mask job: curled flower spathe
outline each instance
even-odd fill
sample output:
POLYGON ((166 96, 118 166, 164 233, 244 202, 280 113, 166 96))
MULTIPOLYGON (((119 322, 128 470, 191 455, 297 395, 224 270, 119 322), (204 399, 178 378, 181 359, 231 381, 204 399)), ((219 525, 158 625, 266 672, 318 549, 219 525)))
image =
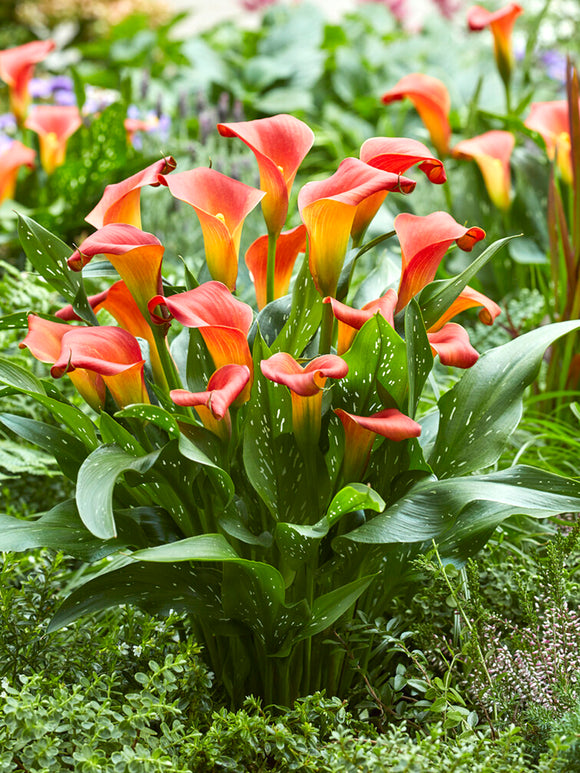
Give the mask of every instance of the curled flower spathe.
POLYGON ((499 10, 492 12, 479 5, 474 6, 469 9, 467 16, 468 28, 473 31, 480 31, 487 27, 491 30, 494 40, 494 52, 499 72, 505 83, 509 82, 513 65, 512 34, 514 24, 517 17, 523 13, 523 9, 519 4, 512 2, 499 10))
MULTIPOLYGON (((288 291, 294 265, 299 254, 306 252, 306 227, 302 224, 293 229, 281 233, 278 238, 276 244, 274 280, 274 299, 284 296, 288 291)), ((267 274, 268 252, 268 236, 264 235, 255 240, 246 251, 245 261, 254 283, 258 309, 262 309, 267 303, 267 274)))
POLYGON ((51 174, 65 162, 66 150, 68 139, 83 125, 79 109, 75 106, 41 105, 35 107, 25 121, 25 127, 35 132, 39 138, 41 163, 47 174, 51 174))
POLYGON ((492 201, 496 207, 504 211, 510 208, 511 200, 511 186, 510 159, 516 140, 511 132, 494 130, 472 138, 460 141, 453 149, 452 154, 458 158, 473 159, 477 164, 482 174, 487 191, 492 201))
POLYGON ((33 75, 36 64, 44 60, 55 48, 55 40, 35 41, 19 46, 0 51, 0 77, 9 87, 10 108, 20 125, 24 123, 30 102, 29 83, 33 75))
POLYGON ((27 147, 17 140, 13 140, 4 147, 0 152, 0 204, 7 199, 12 199, 14 196, 19 169, 23 166, 34 168, 36 154, 35 151, 27 147))
POLYGON ((548 157, 551 161, 555 160, 563 180, 566 184, 571 185, 573 176, 572 171, 570 126, 569 109, 567 99, 545 102, 539 102, 530 104, 530 112, 524 123, 526 127, 539 133, 544 140, 548 157))

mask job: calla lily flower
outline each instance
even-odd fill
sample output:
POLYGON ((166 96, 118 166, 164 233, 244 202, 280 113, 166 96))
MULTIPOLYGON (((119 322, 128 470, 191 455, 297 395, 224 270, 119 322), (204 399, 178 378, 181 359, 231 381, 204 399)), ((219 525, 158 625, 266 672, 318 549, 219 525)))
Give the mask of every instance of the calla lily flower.
POLYGON ((494 52, 499 72, 505 83, 509 82, 513 65, 512 32, 515 20, 523 11, 523 7, 513 2, 499 10, 491 12, 481 6, 477 5, 469 9, 467 16, 468 28, 473 31, 480 31, 489 26, 494 38, 494 52))
POLYGON ((322 401, 322 393, 328 378, 337 379, 345 377, 348 372, 348 364, 341 358, 333 354, 323 355, 312 360, 303 368, 291 355, 285 352, 281 352, 261 361, 260 365, 263 375, 276 383, 286 385, 290 390, 292 404, 293 432, 299 445, 306 449, 317 443, 320 434, 322 401))
POLYGON ((12 48, 0 51, 0 77, 9 87, 10 109, 21 126, 26 117, 30 101, 30 96, 28 86, 34 72, 35 65, 45 59, 54 49, 56 44, 52 39, 43 41, 36 41, 12 48))
MULTIPOLYGON (((303 224, 280 234, 276 243, 276 251, 274 285, 274 299, 279 298, 287 294, 294 265, 299 253, 304 253, 306 249, 306 228, 303 224)), ((256 295, 258 308, 262 309, 267 303, 267 273, 268 251, 268 236, 264 235, 255 240, 245 253, 245 261, 253 279, 256 295)))
POLYGON ((298 168, 314 142, 314 134, 306 124, 291 115, 281 114, 270 117, 244 122, 217 124, 218 132, 225 137, 238 137, 250 148, 255 155, 259 168, 261 189, 266 193, 261 203, 269 234, 277 235, 281 232, 286 219, 290 192, 298 168))
POLYGON ((85 239, 68 260, 70 269, 80 271, 95 255, 102 255, 109 260, 125 283, 142 314, 148 319, 148 303, 152 296, 161 292, 161 266, 164 248, 156 237, 131 225, 123 224, 108 224, 85 239))
POLYGON ((431 76, 419 73, 414 73, 403 77, 396 85, 382 96, 382 102, 386 104, 406 98, 410 99, 421 118, 430 135, 432 143, 441 155, 446 155, 449 151, 449 143, 451 132, 449 121, 450 101, 449 94, 444 84, 439 80, 431 76))
POLYGON ((478 315, 481 322, 487 325, 492 325, 497 316, 501 313, 500 307, 490 298, 468 286, 466 286, 458 297, 434 324, 430 327, 428 332, 434 332, 439 330, 451 319, 467 309, 474 308, 481 308, 478 315))
MULTIPOLYGON (((28 333, 24 340, 19 344, 19 348, 28 348, 33 356, 41 362, 54 364, 60 358, 63 336, 74 328, 70 325, 59 322, 53 322, 31 314, 28 318, 28 333)), ((76 389, 86 402, 96 411, 100 411, 105 403, 106 393, 106 387, 101 375, 90 370, 78 368, 68 374, 76 389)))
POLYGON ((67 140, 82 125, 82 121, 79 109, 75 106, 40 105, 35 107, 24 123, 25 127, 35 132, 39 137, 41 163, 47 174, 51 174, 65 162, 67 140))
POLYGON ((330 297, 323 298, 323 302, 331 304, 333 313, 338 322, 337 354, 341 355, 350 348, 357 331, 373 316, 379 313, 394 327, 394 310, 397 304, 397 293, 390 288, 385 295, 364 305, 361 309, 355 309, 330 297))
POLYGON ((511 206, 511 188, 510 159, 515 143, 515 137, 508 131, 490 131, 476 137, 461 141, 453 148, 452 155, 458 158, 473 159, 478 165, 483 177, 490 198, 496 207, 505 211, 511 206))
POLYGON ((18 172, 21 166, 34 167, 36 153, 33 149, 27 147, 17 140, 13 140, 0 151, 0 203, 7 199, 13 199, 15 190, 18 172))
POLYGON ((475 364, 479 357, 478 353, 470 344, 468 333, 461 325, 454 323, 448 323, 435 332, 428 332, 427 336, 433 355, 438 354, 442 364, 466 369, 475 364))
MULTIPOLYGON (((253 319, 252 307, 235 298, 221 282, 209 281, 189 291, 166 297, 160 295, 152 298, 149 304, 149 309, 155 319, 154 309, 158 306, 164 307, 179 323, 187 327, 198 328, 217 369, 229 364, 246 365, 253 374, 253 363, 247 339, 253 319)), ((243 399, 248 399, 250 384, 248 384, 243 399)))
POLYGON ((301 190, 298 197, 298 205, 302 219, 306 226, 309 238, 309 262, 312 275, 317 288, 321 295, 335 296, 339 278, 342 268, 354 219, 359 205, 374 194, 396 190, 407 193, 414 189, 416 183, 408 178, 374 168, 356 158, 348 158, 341 162, 337 171, 329 179, 307 183, 301 190))
POLYGON ((96 228, 100 228, 111 223, 125 223, 141 229, 140 196, 142 186, 160 186, 159 176, 167 174, 177 167, 175 160, 170 156, 154 163, 134 175, 118 183, 106 186, 104 193, 100 201, 86 217, 85 220, 96 228))
POLYGON ((396 312, 400 311, 420 290, 433 280, 438 267, 448 248, 455 242, 462 250, 470 251, 477 242, 485 237, 485 232, 479 227, 466 228, 455 221, 447 212, 439 211, 423 217, 404 213, 395 217, 394 226, 401 246, 402 258, 402 272, 398 292, 398 300, 396 312))
POLYGON ((144 362, 137 340, 129 333, 121 328, 108 326, 92 327, 71 327, 62 337, 60 355, 51 368, 51 374, 55 379, 80 368, 100 375, 120 409, 132 403, 149 403, 143 375, 144 362))
POLYGON ((167 176, 159 175, 159 181, 168 187, 172 195, 193 207, 199 218, 204 238, 207 264, 211 275, 214 279, 223 283, 231 291, 235 290, 238 268, 238 255, 242 228, 245 218, 264 196, 263 192, 232 179, 210 168, 199 168, 167 176))
POLYGON ((569 109, 567 100, 556 100, 556 101, 532 103, 530 107, 530 114, 524 122, 526 127, 539 133, 544 140, 548 157, 551 161, 555 159, 563 179, 568 185, 572 185, 571 147, 569 109))
POLYGON ((195 393, 180 389, 171 391, 170 396, 174 403, 180 406, 194 407, 204 426, 227 441, 231 433, 231 420, 229 409, 241 397, 247 392, 246 388, 252 376, 250 370, 246 365, 230 364, 221 367, 210 377, 206 391, 195 393))
POLYGON ((369 417, 364 417, 352 414, 340 409, 333 409, 343 425, 345 436, 345 451, 342 466, 342 474, 345 483, 361 480, 366 470, 375 438, 379 435, 398 442, 407 439, 419 437, 421 433, 421 426, 412 419, 393 407, 381 411, 369 417))

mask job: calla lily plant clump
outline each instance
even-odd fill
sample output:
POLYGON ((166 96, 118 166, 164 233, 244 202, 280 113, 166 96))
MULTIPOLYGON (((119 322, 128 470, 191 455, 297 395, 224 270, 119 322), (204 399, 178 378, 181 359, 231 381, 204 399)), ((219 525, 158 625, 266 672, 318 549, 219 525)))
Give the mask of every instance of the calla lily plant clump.
POLYGON ((459 565, 484 544, 499 523, 516 512, 540 517, 579 508, 580 483, 527 467, 492 470, 520 416, 522 395, 536 375, 546 347, 580 323, 559 323, 539 329, 479 358, 464 328, 452 319, 465 309, 476 308, 483 323, 491 325, 500 307, 467 284, 505 241, 488 246, 459 276, 437 281, 436 271, 450 247, 473 251, 486 236, 479 226, 459 224, 446 212, 395 217, 394 231, 364 244, 365 231, 387 195, 409 195, 417 183, 405 174, 417 166, 428 185, 445 183, 445 167, 419 141, 401 138, 372 138, 363 144, 359 158, 345 158, 329 178, 306 183, 297 194, 301 225, 285 231, 293 179, 314 138, 309 126, 289 115, 217 125, 222 137, 246 144, 259 165, 260 190, 206 167, 176 172, 173 158, 163 158, 132 177, 109 187, 86 219, 96 230, 73 250, 28 217, 20 216, 20 237, 29 261, 68 303, 52 317, 13 313, 4 324, 28 326, 20 346, 48 367, 42 379, 7 356, 0 360, 3 394, 25 393, 52 412, 54 424, 2 412, 1 425, 55 455, 63 473, 76 484, 76 495, 30 521, 1 515, 0 550, 53 547, 89 562, 107 560, 67 597, 51 624, 52 630, 91 612, 130 602, 161 614, 171 609, 188 613, 209 663, 237 706, 250 693, 288 706, 295 697, 326 687, 330 694, 343 694, 350 677, 342 648, 332 644, 332 629, 359 611, 381 615, 409 574, 412 558, 436 541, 442 557, 459 565), (186 269, 186 287, 170 287, 162 277, 164 248, 158 237, 141 229, 140 194, 145 185, 183 202, 183 217, 199 217, 210 279, 201 283, 186 269), (401 276, 392 287, 376 286, 376 299, 356 309, 351 298, 359 257, 389 238, 399 240, 401 276), (265 231, 244 254, 255 288, 256 309, 236 297, 240 236, 245 218, 261 204, 265 231), (429 413, 417 409, 436 357, 464 374, 429 413), (113 283, 87 298, 83 278, 112 277, 113 283), (67 400, 58 388, 61 378, 70 379, 87 405, 67 400))

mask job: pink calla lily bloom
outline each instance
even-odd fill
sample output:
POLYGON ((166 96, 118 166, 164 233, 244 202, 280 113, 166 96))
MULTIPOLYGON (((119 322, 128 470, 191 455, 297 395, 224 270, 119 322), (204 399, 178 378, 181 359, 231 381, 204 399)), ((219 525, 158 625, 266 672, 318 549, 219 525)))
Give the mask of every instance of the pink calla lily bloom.
POLYGON ((444 84, 436 78, 420 73, 414 73, 405 76, 390 90, 383 94, 381 100, 385 104, 408 98, 413 104, 429 133, 433 144, 440 155, 448 155, 451 130, 449 122, 450 102, 449 94, 444 84))
POLYGON ((452 155, 458 158, 473 159, 477 164, 482 174, 487 191, 494 205, 499 209, 506 211, 511 205, 511 188, 510 159, 515 143, 515 138, 511 132, 495 130, 487 132, 479 136, 461 141, 453 148, 452 155))
POLYGON ((266 193, 261 202, 268 233, 276 236, 281 232, 287 216, 288 204, 291 189, 297 170, 314 142, 314 134, 306 124, 291 115, 281 114, 270 117, 244 122, 217 124, 218 132, 225 137, 238 137, 252 150, 257 160, 260 176, 260 187, 266 193))
POLYGON ((280 352, 260 362, 263 375, 270 380, 288 387, 291 395, 293 432, 299 446, 306 448, 317 443, 320 433, 323 389, 328 378, 337 379, 344 378, 348 372, 348 365, 342 358, 331 354, 316 357, 303 367, 288 353, 280 352))
POLYGON ((208 267, 212 278, 224 284, 232 292, 235 288, 238 270, 238 255, 242 228, 245 218, 264 196, 264 192, 251 187, 209 168, 199 168, 167 176, 159 175, 159 181, 168 187, 172 195, 193 207, 199 218, 203 234, 208 267))
POLYGON ((567 100, 557 100, 546 102, 539 102, 530 104, 530 112, 524 123, 526 127, 539 133, 544 140, 548 157, 551 161, 555 160, 564 181, 567 185, 572 185, 571 144, 569 110, 567 100))
POLYGON ((342 466, 342 475, 345 483, 362 480, 367 467, 372 447, 376 437, 380 435, 390 440, 399 442, 406 439, 419 437, 421 433, 421 426, 412 419, 394 408, 389 408, 367 417, 360 416, 349 413, 341 409, 333 409, 343 425, 345 436, 345 451, 342 466))
MULTIPOLYGON (((276 251, 274 285, 274 299, 287 295, 294 265, 299 254, 306 252, 306 227, 302 224, 291 230, 280 233, 276 243, 276 251)), ((267 272, 268 250, 268 236, 264 235, 255 240, 246 251, 245 261, 253 279, 256 295, 258 308, 262 309, 267 303, 267 272)))
POLYGON ((364 305, 360 310, 353 308, 330 297, 323 298, 323 303, 331 303, 333 314, 338 322, 337 354, 341 355, 350 348, 357 331, 373 316, 379 313, 394 327, 394 311, 397 304, 397 293, 390 288, 385 295, 364 305))
POLYGON ((77 106, 39 105, 35 107, 24 122, 25 127, 35 132, 39 138, 41 163, 47 174, 51 174, 65 162, 67 141, 82 125, 82 119, 77 106))
POLYGON ((396 232, 401 246, 402 258, 402 272, 398 292, 398 300, 396 312, 400 311, 420 290, 433 280, 438 267, 447 250, 455 242, 463 251, 470 251, 476 243, 485 237, 484 230, 476 226, 468 228, 459 224, 447 212, 439 211, 423 217, 404 213, 397 216, 394 222, 396 232))
MULTIPOLYGON (((309 258, 310 270, 317 288, 321 295, 335 296, 353 224, 359 205, 375 194, 394 190, 408 193, 414 189, 415 182, 399 175, 374 168, 356 158, 347 158, 341 162, 337 171, 327 180, 308 182, 301 190, 298 197, 298 205, 302 219, 307 228, 309 240, 309 258)), ((366 228, 366 222, 360 226, 366 228)))
POLYGON ((18 172, 21 166, 34 167, 36 154, 35 151, 27 147, 17 140, 13 140, 0 151, 0 203, 6 200, 14 197, 18 172))
POLYGON ((468 28, 473 31, 480 31, 487 27, 491 30, 494 40, 494 51, 498 69, 504 81, 509 81, 513 64, 512 35, 513 28, 516 18, 523 13, 523 8, 514 1, 494 12, 489 11, 482 6, 476 5, 469 9, 467 16, 468 28))
POLYGON ((149 320, 148 305, 150 299, 161 292, 161 267, 164 249, 159 240, 154 236, 131 225, 115 223, 106 225, 85 239, 68 260, 70 269, 80 271, 95 255, 102 255, 110 261, 131 293, 137 306, 145 318, 149 320))
POLYGON ((141 229, 140 195, 142 186, 160 186, 159 176, 167 174, 177 167, 175 160, 170 156, 154 163, 132 176, 118 183, 106 186, 104 193, 100 201, 86 217, 85 220, 96 228, 100 228, 111 223, 125 223, 141 229))
POLYGON ((478 353, 471 345, 467 331, 460 325, 456 323, 447 323, 435 332, 428 332, 427 335, 433 355, 438 354, 442 364, 465 369, 469 368, 475 364, 479 357, 478 353))
POLYGON ((23 124, 27 114, 30 101, 29 82, 33 75, 36 64, 44 60, 55 48, 55 41, 50 40, 36 41, 12 48, 0 51, 0 77, 9 87, 10 108, 19 125, 23 124))

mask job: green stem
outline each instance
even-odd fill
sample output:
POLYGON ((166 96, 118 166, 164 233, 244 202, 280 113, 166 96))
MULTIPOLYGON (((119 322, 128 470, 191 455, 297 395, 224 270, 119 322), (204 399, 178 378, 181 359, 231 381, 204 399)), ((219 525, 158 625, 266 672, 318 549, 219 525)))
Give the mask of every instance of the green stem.
POLYGON ((321 355, 330 353, 333 338, 334 316, 330 302, 325 304, 323 304, 321 325, 319 347, 319 354, 321 355))
POLYGON ((276 252, 276 245, 279 233, 268 233, 268 244, 267 267, 267 303, 272 302, 275 298, 275 274, 276 252))

